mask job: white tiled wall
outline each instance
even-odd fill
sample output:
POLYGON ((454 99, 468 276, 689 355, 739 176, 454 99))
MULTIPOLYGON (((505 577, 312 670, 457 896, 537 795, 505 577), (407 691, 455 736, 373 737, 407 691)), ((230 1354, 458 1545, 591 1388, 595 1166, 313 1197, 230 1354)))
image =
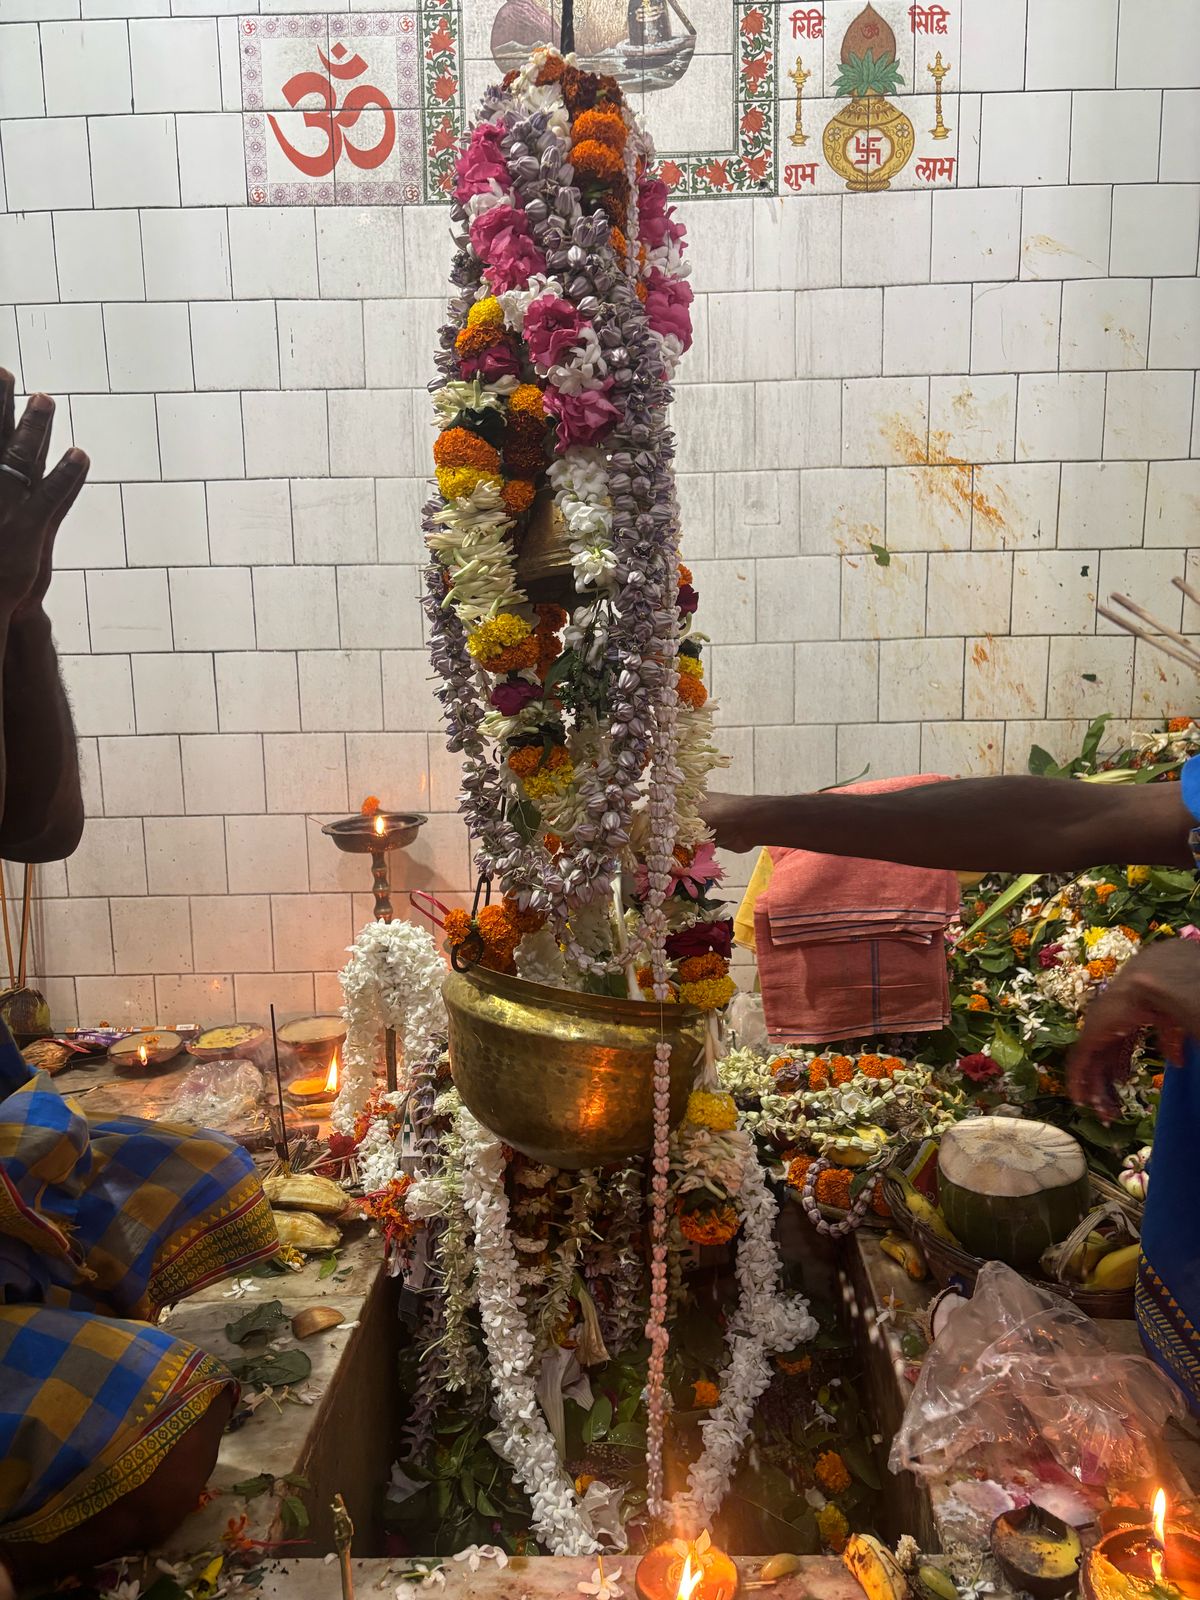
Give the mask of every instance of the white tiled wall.
MULTIPOLYGON (((414 849, 393 859, 397 895, 418 886, 449 900, 468 891, 468 855, 421 646, 419 509, 430 436, 424 390, 450 247, 442 209, 247 206, 233 9, 221 0, 0 0, 0 360, 60 400, 56 437, 92 453, 92 480, 61 536, 50 603, 81 740, 90 824, 76 857, 39 873, 38 966, 59 1020, 251 1017, 337 1003, 332 973, 370 902, 363 860, 338 855, 318 827, 372 793, 431 816, 414 849)), ((1097 711, 1136 721, 1197 706, 1184 672, 1095 620, 1096 597, 1119 587, 1175 626, 1200 629, 1170 578, 1200 578, 1200 284, 1200 7, 1195 0, 961 0, 957 188, 689 203, 699 331, 676 405, 686 554, 696 573, 733 788, 792 789, 918 768, 971 773, 1021 768, 1032 740, 1065 750, 1097 711)), ((665 142, 716 139, 707 89, 731 80, 729 7, 712 0, 692 74, 669 96, 646 95, 644 108, 665 142)), ((483 82, 494 0, 466 0, 467 87, 483 82)))

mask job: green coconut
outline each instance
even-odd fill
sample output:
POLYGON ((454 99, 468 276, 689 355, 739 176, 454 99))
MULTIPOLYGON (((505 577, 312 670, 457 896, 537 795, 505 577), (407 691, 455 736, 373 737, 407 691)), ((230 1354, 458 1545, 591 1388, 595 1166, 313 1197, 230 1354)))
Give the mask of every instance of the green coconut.
POLYGON ((1013 1118, 983 1117, 956 1124, 941 1139, 938 1161, 940 1209, 952 1232, 971 1253, 987 1260, 1000 1260, 1020 1271, 1035 1269, 1044 1250, 1066 1238, 1086 1214, 1090 1201, 1090 1186, 1084 1150, 1072 1136, 1053 1125, 1013 1118))

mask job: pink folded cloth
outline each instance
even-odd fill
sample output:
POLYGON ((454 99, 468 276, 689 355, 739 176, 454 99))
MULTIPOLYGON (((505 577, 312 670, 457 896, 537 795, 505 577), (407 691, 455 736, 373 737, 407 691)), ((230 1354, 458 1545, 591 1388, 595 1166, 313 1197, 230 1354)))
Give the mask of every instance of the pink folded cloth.
MULTIPOLYGON (((943 933, 959 908, 959 889, 956 873, 790 849, 772 849, 773 875, 755 910, 756 947, 767 1028, 771 1040, 808 1043, 894 1032, 936 1030, 949 1020, 949 991, 943 933)), ((857 784, 854 792, 882 793, 944 780, 940 776, 922 775, 857 784)))

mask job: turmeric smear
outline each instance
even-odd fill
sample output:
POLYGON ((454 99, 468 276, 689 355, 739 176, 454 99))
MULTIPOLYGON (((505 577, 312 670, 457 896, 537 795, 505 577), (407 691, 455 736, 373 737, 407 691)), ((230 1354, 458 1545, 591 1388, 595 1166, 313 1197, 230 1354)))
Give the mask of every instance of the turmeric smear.
POLYGON ((1004 514, 982 491, 974 488, 972 464, 949 452, 950 434, 941 430, 930 430, 927 444, 903 418, 894 415, 881 429, 883 435, 909 464, 919 466, 937 466, 954 470, 930 476, 928 492, 943 499, 948 504, 968 504, 976 515, 997 531, 1006 527, 1004 514))

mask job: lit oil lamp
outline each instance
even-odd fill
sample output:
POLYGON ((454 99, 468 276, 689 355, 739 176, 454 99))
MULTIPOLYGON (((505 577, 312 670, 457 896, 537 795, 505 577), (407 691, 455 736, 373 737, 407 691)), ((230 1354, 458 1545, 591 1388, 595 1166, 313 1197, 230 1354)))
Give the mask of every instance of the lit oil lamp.
POLYGON ((693 1542, 681 1540, 667 1541, 653 1548, 640 1561, 635 1574, 636 1590, 642 1600, 730 1600, 738 1593, 739 1579, 737 1567, 731 1558, 712 1544, 706 1531, 693 1542))
POLYGON ((286 1096, 295 1103, 310 1109, 319 1109, 332 1104, 338 1092, 340 1075, 338 1055, 335 1049, 325 1076, 318 1074, 301 1077, 293 1081, 286 1089, 286 1096))
POLYGON ((1200 1536, 1187 1525, 1167 1521, 1167 1497, 1160 1488, 1154 1498, 1151 1520, 1115 1528, 1105 1534, 1084 1559, 1081 1570, 1081 1591, 1086 1600, 1139 1600, 1143 1597, 1180 1597, 1184 1600, 1200 1600, 1200 1536))

